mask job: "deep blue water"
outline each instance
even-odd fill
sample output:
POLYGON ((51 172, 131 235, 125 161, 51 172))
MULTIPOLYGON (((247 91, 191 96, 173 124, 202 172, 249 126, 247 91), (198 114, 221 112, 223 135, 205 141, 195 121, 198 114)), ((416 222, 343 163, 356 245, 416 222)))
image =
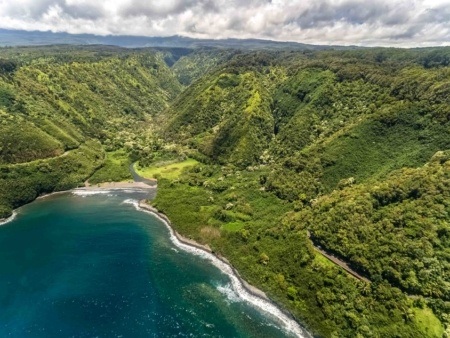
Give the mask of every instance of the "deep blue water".
POLYGON ((15 220, 0 227, 0 337, 259 337, 288 337, 277 321, 245 302, 239 300, 231 291, 228 277, 206 260, 176 248, 170 240, 167 228, 153 216, 136 210, 133 205, 123 202, 131 198, 140 199, 142 195, 117 193, 84 197, 69 193, 45 198, 21 208, 15 220))

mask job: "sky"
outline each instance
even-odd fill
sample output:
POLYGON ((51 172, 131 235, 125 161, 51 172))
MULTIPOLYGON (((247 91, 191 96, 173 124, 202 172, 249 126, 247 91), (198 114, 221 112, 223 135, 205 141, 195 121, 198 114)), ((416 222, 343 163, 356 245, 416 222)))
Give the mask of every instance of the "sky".
POLYGON ((160 1, 148 0, 0 0, 0 28, 76 33, 154 36, 166 36, 179 35, 197 38, 257 38, 284 41, 292 41, 313 44, 414 47, 450 45, 450 0, 374 0, 370 1, 352 0, 167 0, 160 1))

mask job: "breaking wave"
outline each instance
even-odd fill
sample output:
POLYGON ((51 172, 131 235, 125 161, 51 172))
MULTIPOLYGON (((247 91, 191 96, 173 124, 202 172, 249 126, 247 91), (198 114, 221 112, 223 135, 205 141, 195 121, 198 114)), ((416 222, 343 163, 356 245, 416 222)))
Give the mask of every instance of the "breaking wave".
POLYGON ((98 195, 117 196, 118 193, 139 193, 146 192, 146 189, 136 188, 122 188, 100 189, 86 189, 80 188, 82 189, 75 189, 71 191, 73 195, 84 197, 98 195))
POLYGON ((217 289, 226 295, 230 301, 235 302, 240 301, 244 301, 269 314, 277 318, 287 332, 291 333, 300 338, 308 338, 312 336, 302 328, 295 320, 291 318, 276 305, 269 300, 252 293, 243 283, 231 266, 214 255, 200 248, 181 242, 176 236, 174 231, 167 220, 157 213, 140 207, 138 201, 134 200, 127 200, 123 202, 133 204, 136 209, 153 215, 166 225, 169 231, 172 243, 178 248, 207 260, 211 262, 215 266, 228 276, 230 280, 230 284, 223 286, 218 286, 217 289))
POLYGON ((134 206, 137 211, 141 210, 141 208, 139 206, 139 202, 137 200, 133 199, 127 199, 122 202, 124 204, 129 204, 134 206))
POLYGON ((230 302, 235 303, 241 301, 241 300, 238 294, 236 293, 231 284, 228 284, 224 285, 220 285, 216 287, 218 291, 225 295, 230 302))
POLYGON ((14 210, 12 214, 9 218, 2 220, 0 220, 0 226, 1 226, 8 223, 12 222, 16 217, 17 216, 17 212, 15 211, 14 210))

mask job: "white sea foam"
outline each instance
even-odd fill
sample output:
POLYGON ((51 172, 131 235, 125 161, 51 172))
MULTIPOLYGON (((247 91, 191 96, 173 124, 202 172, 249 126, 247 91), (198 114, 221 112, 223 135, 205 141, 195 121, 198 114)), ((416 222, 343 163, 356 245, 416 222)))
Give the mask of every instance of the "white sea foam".
POLYGON ((133 199, 127 199, 122 202, 124 204, 130 204, 134 206, 136 210, 141 210, 139 206, 139 202, 137 200, 133 199))
POLYGON ((241 301, 241 299, 237 293, 236 293, 231 284, 228 284, 224 285, 220 285, 216 287, 218 291, 225 295, 229 301, 233 303, 241 301))
POLYGON ((170 232, 170 238, 174 245, 182 250, 203 258, 209 261, 218 268, 230 278, 230 288, 232 292, 225 287, 218 289, 226 294, 229 299, 242 300, 275 317, 282 323, 284 329, 288 332, 293 334, 298 337, 303 338, 311 337, 298 323, 287 315, 271 302, 265 299, 251 293, 247 290, 233 270, 231 266, 218 258, 214 255, 201 249, 181 242, 176 236, 173 230, 166 219, 165 219, 156 213, 139 207, 139 204, 137 209, 153 215, 163 222, 170 232))
POLYGON ((105 190, 101 189, 95 190, 80 189, 76 189, 72 191, 72 194, 79 196, 86 197, 88 196, 99 195, 99 194, 104 195, 110 194, 113 192, 110 190, 105 190))
POLYGON ((8 218, 1 221, 0 222, 0 226, 1 226, 8 223, 12 222, 16 217, 17 215, 16 211, 13 211, 12 215, 8 218))
POLYGON ((80 189, 76 189, 72 190, 72 194, 83 197, 98 195, 117 196, 117 193, 137 193, 146 192, 147 190, 148 189, 136 188, 122 188, 100 189, 88 189, 78 188, 80 189))

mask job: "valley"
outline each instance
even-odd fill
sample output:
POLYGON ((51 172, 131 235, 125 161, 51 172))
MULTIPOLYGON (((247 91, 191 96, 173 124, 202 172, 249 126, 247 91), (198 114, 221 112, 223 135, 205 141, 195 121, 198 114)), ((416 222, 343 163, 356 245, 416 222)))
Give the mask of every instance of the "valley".
POLYGON ((241 50, 221 48, 154 48, 128 49, 106 46, 0 47, 0 219, 10 216, 13 210, 43 194, 83 186, 86 181, 92 184, 132 180, 131 164, 138 175, 158 180, 157 197, 149 203, 166 215, 180 234, 211 247, 212 251, 227 258, 245 280, 261 289, 317 337, 447 337, 450 333, 450 94, 450 48, 326 50, 241 50), (314 235, 314 243, 346 264, 349 268, 372 282, 357 279, 316 251, 308 235, 314 235))

